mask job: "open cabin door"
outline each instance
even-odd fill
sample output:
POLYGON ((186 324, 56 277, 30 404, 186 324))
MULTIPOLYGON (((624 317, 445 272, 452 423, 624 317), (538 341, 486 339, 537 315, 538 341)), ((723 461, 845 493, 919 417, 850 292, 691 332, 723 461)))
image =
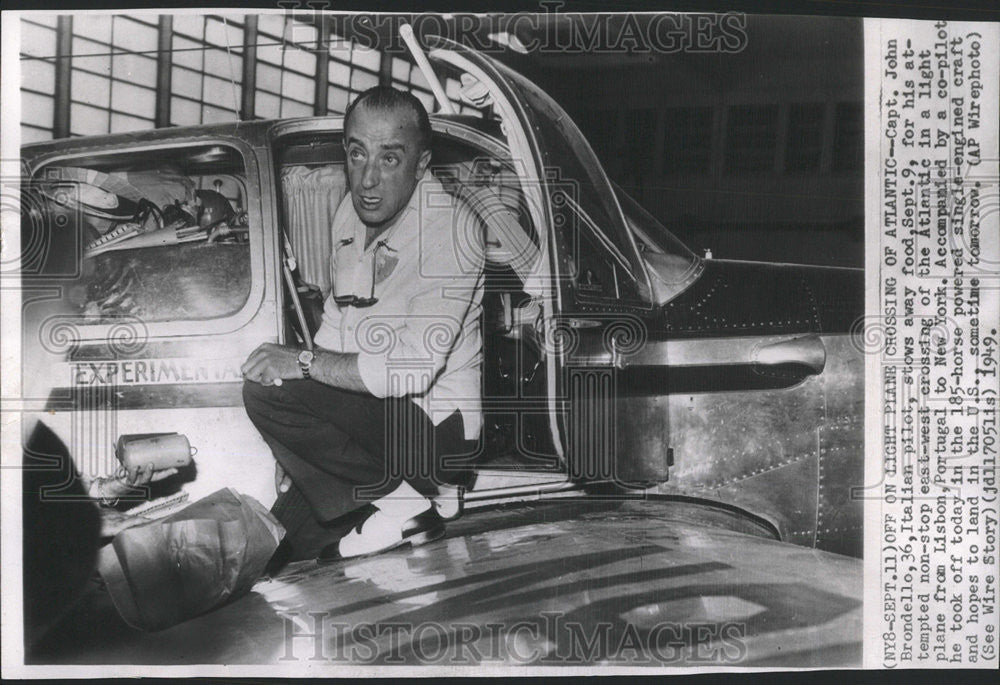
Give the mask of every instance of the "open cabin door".
POLYGON ((640 487, 668 480, 670 458, 667 401, 666 396, 635 396, 632 390, 630 361, 655 333, 656 310, 651 300, 651 289, 646 269, 610 183, 588 143, 563 110, 536 86, 515 75, 538 135, 545 172, 545 188, 553 219, 550 244, 554 255, 554 281, 560 305, 549 340, 558 350, 557 392, 562 404, 560 414, 571 477, 584 481, 609 481, 626 486, 640 487))
POLYGON ((642 416, 653 428, 653 444, 649 428, 634 430, 635 409, 622 391, 620 373, 627 357, 643 346, 654 313, 646 271, 608 180, 588 144, 566 113, 536 86, 500 64, 442 39, 429 56, 459 69, 491 96, 494 111, 501 116, 514 160, 523 160, 522 186, 543 239, 543 257, 526 283, 543 301, 540 335, 547 365, 549 415, 553 437, 573 481, 614 481, 627 485, 643 485, 668 479, 668 437, 666 404, 659 413, 644 400, 642 416))
MULTIPOLYGON (((552 212, 539 143, 523 99, 512 79, 513 73, 491 59, 444 38, 427 37, 429 59, 436 67, 457 72, 463 85, 462 96, 480 107, 487 107, 499 122, 520 187, 524 206, 537 233, 537 250, 523 252, 524 259, 515 258, 507 261, 522 284, 528 306, 509 313, 512 320, 530 318, 532 323, 522 327, 522 339, 533 343, 519 350, 533 349, 533 360, 519 352, 513 373, 517 375, 517 387, 507 412, 512 415, 515 450, 519 460, 527 459, 527 469, 542 471, 562 471, 572 478, 575 470, 564 432, 566 404, 563 397, 561 373, 563 364, 561 347, 552 344, 557 331, 557 316, 560 309, 560 294, 554 280, 555 260, 551 235, 552 212), (532 433, 543 426, 547 434, 543 440, 532 433)), ((490 404, 494 398, 484 396, 484 417, 490 424, 490 404)), ((488 378, 490 359, 485 359, 484 375, 488 378)), ((487 259, 488 263, 491 235, 487 234, 487 259)), ((492 237, 503 243, 507 238, 499 234, 492 237)), ((503 403, 507 398, 498 397, 496 402, 503 403)))

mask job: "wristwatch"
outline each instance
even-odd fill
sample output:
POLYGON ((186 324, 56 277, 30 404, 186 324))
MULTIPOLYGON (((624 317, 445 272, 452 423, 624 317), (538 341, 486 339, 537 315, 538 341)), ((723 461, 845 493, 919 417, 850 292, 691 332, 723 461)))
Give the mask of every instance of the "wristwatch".
POLYGON ((304 379, 309 379, 311 378, 310 374, 311 368, 315 355, 312 350, 302 350, 297 357, 297 362, 302 373, 304 379))

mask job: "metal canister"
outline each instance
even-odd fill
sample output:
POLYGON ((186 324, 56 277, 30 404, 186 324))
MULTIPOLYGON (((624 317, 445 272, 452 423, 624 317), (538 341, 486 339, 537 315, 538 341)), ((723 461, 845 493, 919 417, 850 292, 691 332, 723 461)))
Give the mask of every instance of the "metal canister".
POLYGON ((131 481, 139 469, 151 465, 154 472, 174 468, 180 468, 190 464, 194 452, 186 436, 178 433, 159 433, 155 434, 129 434, 120 436, 116 448, 116 456, 125 468, 131 481))

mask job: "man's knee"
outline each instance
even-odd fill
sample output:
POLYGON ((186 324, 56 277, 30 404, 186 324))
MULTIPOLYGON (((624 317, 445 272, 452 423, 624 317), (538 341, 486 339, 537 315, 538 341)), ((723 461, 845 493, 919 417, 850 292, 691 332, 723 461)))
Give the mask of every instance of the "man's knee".
POLYGON ((258 417, 272 417, 277 413, 286 414, 290 412, 298 414, 309 413, 307 396, 303 395, 305 381, 297 380, 287 380, 281 385, 266 385, 248 380, 244 382, 242 392, 245 409, 251 420, 257 423, 258 417))
POLYGON ((267 407, 272 405, 277 400, 276 393, 280 386, 265 385, 252 381, 246 380, 243 385, 242 392, 243 400, 246 411, 252 417, 267 407))

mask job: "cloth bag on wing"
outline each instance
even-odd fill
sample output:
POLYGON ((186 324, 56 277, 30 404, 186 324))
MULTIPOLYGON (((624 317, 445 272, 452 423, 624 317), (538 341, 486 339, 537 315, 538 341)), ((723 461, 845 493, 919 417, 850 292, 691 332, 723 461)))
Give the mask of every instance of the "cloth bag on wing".
POLYGON ((260 576, 285 533, 280 523, 255 499, 226 487, 165 518, 124 530, 100 551, 98 569, 121 616, 130 626, 147 631, 161 630, 218 607, 248 592, 260 576))

